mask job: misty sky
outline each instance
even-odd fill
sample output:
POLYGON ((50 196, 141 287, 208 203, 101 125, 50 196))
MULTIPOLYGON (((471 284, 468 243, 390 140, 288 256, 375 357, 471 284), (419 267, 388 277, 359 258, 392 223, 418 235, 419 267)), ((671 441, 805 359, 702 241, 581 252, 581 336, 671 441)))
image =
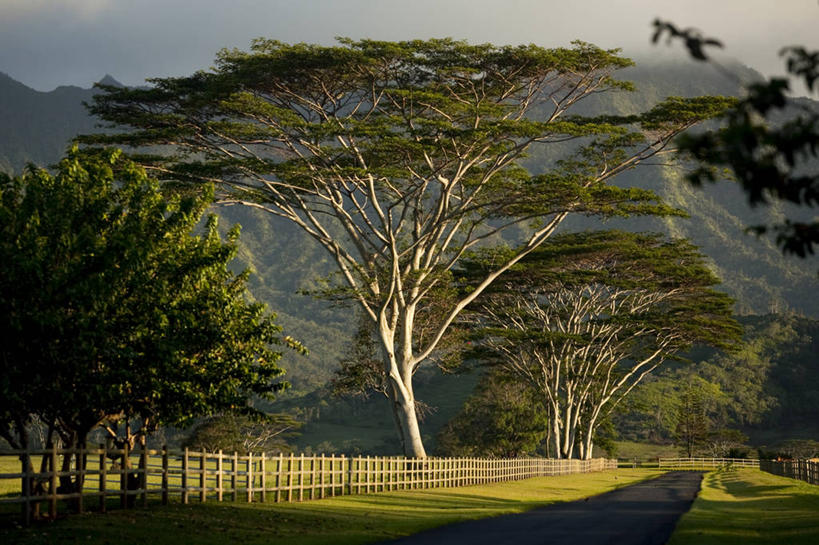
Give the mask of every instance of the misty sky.
POLYGON ((819 50, 819 2, 810 0, 357 0, 0 0, 0 71, 36 89, 48 91, 61 84, 88 87, 108 72, 126 85, 142 84, 147 77, 184 75, 211 66, 215 53, 223 47, 247 48, 253 37, 266 37, 288 42, 332 43, 334 36, 395 40, 436 37, 448 37, 501 44, 533 43, 549 47, 565 46, 577 38, 606 48, 621 47, 630 55, 668 55, 681 45, 650 47, 651 23, 657 16, 683 27, 692 26, 726 43, 726 54, 769 75, 784 73, 777 51, 784 45, 800 44, 819 50))

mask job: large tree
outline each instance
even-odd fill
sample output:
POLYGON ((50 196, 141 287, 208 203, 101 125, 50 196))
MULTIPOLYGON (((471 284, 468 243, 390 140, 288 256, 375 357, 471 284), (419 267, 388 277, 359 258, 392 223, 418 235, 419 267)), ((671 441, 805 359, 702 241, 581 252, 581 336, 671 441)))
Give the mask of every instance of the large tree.
MULTIPOLYGON (((537 390, 550 418, 550 439, 559 458, 590 458, 596 429, 633 388, 662 363, 699 342, 722 346, 738 339, 739 327, 731 318, 732 299, 710 288, 718 281, 704 264, 702 255, 686 241, 667 241, 656 235, 609 231, 558 235, 519 262, 476 300, 468 312, 480 342, 475 352, 537 390)), ((496 250, 483 252, 465 263, 464 278, 481 278, 497 258, 496 250)))
POLYGON ((703 119, 719 114, 731 100, 719 98, 669 99, 641 115, 585 117, 571 114, 586 96, 631 89, 629 84, 612 78, 616 70, 633 64, 616 52, 577 42, 571 49, 545 49, 535 46, 472 45, 452 40, 393 42, 341 40, 340 46, 294 45, 259 39, 249 51, 221 51, 213 71, 187 77, 156 79, 150 89, 105 88, 90 110, 122 131, 84 138, 89 143, 119 143, 143 149, 173 150, 169 155, 142 155, 142 162, 166 179, 194 183, 210 180, 218 185, 220 202, 248 205, 295 223, 333 256, 339 275, 339 289, 331 294, 354 299, 377 330, 388 391, 406 455, 426 456, 418 425, 412 376, 421 364, 434 358, 447 331, 460 312, 504 271, 544 242, 569 214, 670 214, 651 192, 620 188, 608 182, 618 174, 668 151, 672 138, 703 119), (525 234, 516 249, 492 267, 471 293, 456 298, 444 289, 450 272, 467 250, 494 240, 501 233, 520 226, 525 234), (533 146, 545 146, 552 158, 545 172, 529 173, 519 162, 533 146))
POLYGON ((55 174, 33 168, 17 178, 0 175, 0 326, 4 339, 0 349, 3 371, 0 383, 0 434, 16 448, 29 447, 28 420, 35 415, 70 448, 83 445, 90 430, 104 424, 115 434, 123 430, 116 425, 124 421, 139 427, 126 426, 129 442, 160 425, 186 425, 193 417, 224 411, 255 412, 248 404, 255 396, 268 397, 281 388, 278 345, 302 349, 298 343, 285 336, 261 304, 247 301, 246 274, 235 274, 227 267, 236 252, 237 228, 223 241, 213 217, 206 221, 203 235, 194 234, 210 201, 209 195, 183 198, 162 196, 157 181, 115 151, 85 157, 75 150, 57 166, 55 174))

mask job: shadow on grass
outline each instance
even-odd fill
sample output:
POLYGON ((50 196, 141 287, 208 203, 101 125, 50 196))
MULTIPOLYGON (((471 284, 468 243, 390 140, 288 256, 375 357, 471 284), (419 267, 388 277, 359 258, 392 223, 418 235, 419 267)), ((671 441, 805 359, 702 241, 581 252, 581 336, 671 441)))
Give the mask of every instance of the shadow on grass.
POLYGON ((739 544, 760 545, 764 544, 813 545, 819 543, 819 487, 751 470, 709 475, 706 479, 703 492, 694 504, 690 512, 683 518, 669 545, 696 544, 700 545, 723 544, 739 544))

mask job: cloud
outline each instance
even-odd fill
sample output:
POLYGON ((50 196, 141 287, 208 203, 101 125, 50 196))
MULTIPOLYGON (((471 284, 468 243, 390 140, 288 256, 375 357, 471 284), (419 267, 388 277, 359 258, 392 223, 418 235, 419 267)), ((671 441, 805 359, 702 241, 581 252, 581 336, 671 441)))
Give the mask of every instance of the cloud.
POLYGON ((114 0, 3 0, 0 6, 0 16, 7 19, 26 19, 56 12, 68 15, 83 21, 92 21, 111 8, 114 0))

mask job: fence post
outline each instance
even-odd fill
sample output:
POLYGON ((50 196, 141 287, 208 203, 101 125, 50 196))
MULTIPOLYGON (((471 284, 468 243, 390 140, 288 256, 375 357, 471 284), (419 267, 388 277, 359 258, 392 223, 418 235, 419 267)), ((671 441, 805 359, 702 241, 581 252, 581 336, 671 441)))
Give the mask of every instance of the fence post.
POLYGON ((336 454, 332 453, 329 461, 330 465, 330 480, 329 484, 330 496, 333 497, 335 496, 335 478, 334 480, 335 472, 335 455, 336 454))
POLYGON ((162 445, 162 466, 161 489, 162 489, 161 496, 161 501, 164 506, 168 504, 169 489, 168 467, 169 467, 168 450, 167 445, 162 445))
POLYGON ((374 476, 370 476, 373 472, 373 463, 369 455, 365 458, 360 456, 359 467, 359 480, 363 479, 364 489, 364 494, 369 494, 371 486, 371 484, 374 480, 374 476), (363 476, 362 478, 361 471, 361 464, 363 464, 363 476))
POLYGON ((50 456, 51 471, 49 487, 49 515, 52 520, 56 520, 57 500, 56 496, 58 487, 57 482, 57 448, 56 443, 52 443, 52 446, 50 456))
POLYGON ((120 472, 121 504, 121 508, 127 508, 128 476, 128 467, 130 463, 129 457, 130 453, 130 446, 128 441, 124 441, 120 461, 120 472))
POLYGON ((290 456, 287 462, 287 499, 288 503, 293 501, 293 471, 294 463, 293 458, 293 454, 291 451, 290 456))
POLYGON ((217 472, 216 476, 217 484, 216 483, 217 491, 217 501, 222 503, 223 499, 223 472, 224 468, 223 463, 223 452, 220 448, 217 453, 217 472))
POLYGON ((275 500, 277 503, 281 501, 281 494, 284 472, 283 468, 284 468, 283 464, 284 460, 282 451, 281 453, 280 451, 278 459, 278 468, 276 482, 276 489, 275 500))
POLYGON ((320 477, 319 494, 319 498, 322 499, 325 497, 325 456, 323 451, 320 456, 319 469, 320 477))
POLYGON ((266 453, 263 452, 261 455, 260 464, 260 471, 261 473, 260 478, 261 492, 260 490, 261 497, 261 501, 263 504, 266 500, 266 453))
POLYGON ((147 507, 148 476, 148 465, 147 442, 143 442, 140 457, 140 463, 142 470, 141 487, 142 491, 141 496, 141 502, 143 507, 147 507))
POLYGON ((299 457, 298 468, 298 472, 299 494, 298 501, 301 502, 303 501, 304 484, 304 455, 302 452, 299 457))
POLYGON ((85 484, 85 477, 86 479, 85 471, 88 447, 84 444, 79 448, 75 454, 75 459, 76 463, 78 490, 79 496, 77 499, 77 510, 80 515, 84 512, 84 499, 83 492, 85 484))
POLYGON ((107 473, 107 442, 99 444, 99 446, 102 452, 99 456, 99 481, 98 485, 99 491, 99 509, 101 513, 106 513, 106 495, 107 473))
POLYGON ((316 497, 317 463, 317 459, 315 455, 310 457, 310 499, 315 501, 316 497))
POLYGON ((238 496, 238 489, 237 491, 238 483, 237 477, 238 475, 239 465, 238 456, 238 452, 234 451, 234 454, 232 460, 231 483, 231 487, 232 501, 236 503, 238 496))
POLYGON ((254 482, 253 467, 253 455, 249 451, 248 455, 247 462, 246 488, 247 494, 247 502, 252 504, 253 498, 253 486, 254 482))
POLYGON ((200 491, 199 494, 200 502, 206 502, 207 485, 206 480, 207 452, 204 448, 200 453, 199 470, 199 487, 200 491))
POLYGON ((353 494, 352 483, 352 456, 349 460, 347 470, 345 473, 344 467, 344 463, 346 458, 345 454, 341 456, 342 461, 341 466, 342 483, 341 492, 343 496, 345 488, 344 481, 344 477, 346 473, 347 478, 347 486, 349 486, 349 494, 353 494))
POLYGON ((189 500, 188 488, 187 483, 188 474, 189 456, 189 451, 187 447, 184 450, 182 464, 181 489, 181 500, 183 504, 188 504, 189 500))
POLYGON ((30 525, 31 521, 31 495, 32 491, 31 482, 32 477, 30 468, 32 467, 28 443, 22 457, 22 474, 21 491, 24 496, 23 511, 22 515, 23 523, 26 527, 30 525))

